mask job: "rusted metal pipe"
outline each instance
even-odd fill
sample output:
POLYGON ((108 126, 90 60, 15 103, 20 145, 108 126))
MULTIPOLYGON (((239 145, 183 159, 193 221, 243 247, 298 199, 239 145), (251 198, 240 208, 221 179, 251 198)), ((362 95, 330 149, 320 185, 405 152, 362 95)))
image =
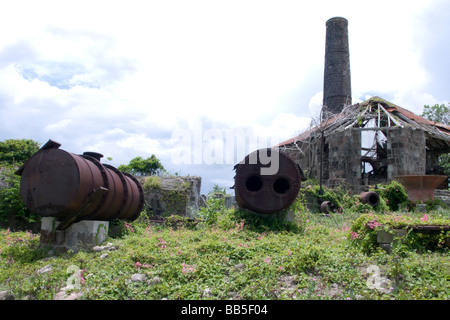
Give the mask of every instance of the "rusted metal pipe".
POLYGON ((334 212, 335 208, 336 210, 334 203, 330 201, 323 201, 320 206, 320 211, 323 213, 329 213, 334 212))
POLYGON ((286 208, 293 203, 298 194, 302 177, 301 170, 297 164, 285 153, 279 150, 271 148, 257 150, 248 155, 239 163, 235 167, 236 172, 234 189, 236 201, 239 207, 248 209, 259 213, 268 214, 272 214, 280 211, 286 208))
POLYGON ((22 200, 31 211, 43 217, 56 217, 60 222, 56 229, 63 230, 75 222, 83 220, 101 220, 110 221, 116 218, 132 221, 138 217, 144 205, 144 197, 142 185, 131 175, 124 173, 109 165, 100 163, 101 154, 92 152, 86 152, 82 155, 76 155, 60 149, 60 144, 50 140, 15 173, 21 175, 20 192, 22 200))
POLYGON ((378 194, 374 192, 370 191, 371 192, 364 192, 360 193, 360 197, 361 197, 363 203, 366 203, 372 206, 372 207, 376 207, 379 203, 380 202, 380 198, 378 194))

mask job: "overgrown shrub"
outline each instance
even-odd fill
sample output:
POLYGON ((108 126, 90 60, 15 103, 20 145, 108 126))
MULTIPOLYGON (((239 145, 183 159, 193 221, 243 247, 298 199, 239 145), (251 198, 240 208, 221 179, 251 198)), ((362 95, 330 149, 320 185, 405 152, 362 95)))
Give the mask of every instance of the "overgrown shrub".
POLYGON ((429 233, 416 232, 411 229, 415 226, 428 225, 446 226, 450 225, 450 217, 441 215, 436 214, 426 214, 420 216, 409 214, 401 215, 393 214, 385 215, 363 214, 354 221, 350 229, 348 237, 357 246, 367 253, 374 252, 378 246, 377 241, 377 233, 382 230, 394 234, 394 229, 406 229, 407 233, 402 242, 405 247, 409 249, 422 251, 438 249, 447 247, 450 240, 450 231, 445 231, 429 233))
POLYGON ((12 218, 19 225, 25 225, 39 221, 40 217, 29 210, 22 201, 20 193, 20 176, 15 175, 14 173, 17 168, 12 165, 4 165, 3 169, 0 173, 1 179, 5 182, 7 186, 3 188, 0 188, 0 222, 9 222, 12 218))
POLYGON ((204 224, 208 226, 214 225, 224 230, 228 230, 232 228, 243 226, 245 225, 246 229, 257 232, 272 231, 287 231, 298 232, 304 229, 304 221, 308 211, 305 202, 304 195, 299 194, 295 201, 287 208, 275 214, 260 214, 241 208, 236 209, 232 208, 226 208, 224 197, 215 197, 215 193, 211 192, 207 197, 206 206, 200 209, 197 214, 197 217, 204 220, 204 224))
POLYGON ((403 185, 398 182, 394 180, 387 184, 383 185, 379 188, 374 190, 380 197, 385 199, 387 205, 391 211, 395 211, 399 210, 400 206, 407 203, 408 199, 407 192, 403 185))
POLYGON ((148 176, 146 177, 145 177, 143 185, 144 190, 160 189, 161 187, 161 182, 159 177, 157 176, 148 176))
POLYGON ((320 211, 320 203, 324 201, 331 201, 337 210, 342 211, 344 207, 348 200, 348 199, 345 197, 349 195, 345 192, 338 192, 342 190, 332 190, 326 187, 327 186, 322 186, 322 193, 318 184, 310 184, 305 187, 301 192, 305 192, 309 195, 316 199, 318 204, 317 208, 314 208, 313 211, 320 211))

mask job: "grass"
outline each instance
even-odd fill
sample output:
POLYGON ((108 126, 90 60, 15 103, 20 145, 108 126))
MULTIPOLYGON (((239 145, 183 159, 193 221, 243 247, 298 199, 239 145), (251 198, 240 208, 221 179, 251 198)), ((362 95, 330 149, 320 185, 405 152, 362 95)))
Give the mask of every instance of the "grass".
MULTIPOLYGON (((395 244, 390 254, 379 248, 367 252, 351 237, 352 227, 361 214, 354 212, 346 212, 329 216, 304 213, 293 223, 280 222, 276 219, 256 218, 242 211, 225 210, 216 215, 212 224, 200 223, 194 226, 182 221, 176 224, 152 225, 142 221, 127 224, 122 235, 108 240, 117 250, 105 252, 88 251, 56 253, 50 249, 39 246, 39 235, 28 232, 11 232, 6 229, 0 229, 0 290, 10 290, 16 299, 51 300, 65 286, 75 279, 73 268, 80 269, 79 288, 72 289, 82 293, 80 300, 116 300, 121 299, 154 300, 206 299, 215 300, 242 299, 271 300, 275 299, 288 300, 364 300, 412 300, 436 299, 445 300, 450 298, 450 263, 448 247, 437 247, 431 250, 414 248, 395 244), (137 273, 145 275, 144 281, 132 281, 132 275, 137 273), (380 285, 379 279, 384 279, 387 285, 380 285), (49 271, 41 272, 45 266, 49 271)), ((428 218, 436 216, 441 221, 450 221, 450 210, 438 213, 427 213, 428 218)), ((419 219, 423 214, 409 213, 419 219)))

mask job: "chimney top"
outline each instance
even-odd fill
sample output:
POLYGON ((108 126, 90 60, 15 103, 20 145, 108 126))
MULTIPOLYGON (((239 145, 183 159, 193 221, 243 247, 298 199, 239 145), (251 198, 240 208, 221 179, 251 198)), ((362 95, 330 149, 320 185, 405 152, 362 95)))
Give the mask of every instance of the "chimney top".
POLYGON ((325 119, 333 114, 340 113, 346 105, 351 105, 351 92, 350 65, 348 35, 348 20, 342 17, 334 17, 326 21, 326 41, 325 58, 324 79, 323 102, 323 112, 325 119))
POLYGON ((346 18, 338 16, 334 17, 333 17, 329 19, 326 22, 326 26, 329 23, 336 21, 340 21, 345 22, 348 24, 348 20, 346 18))

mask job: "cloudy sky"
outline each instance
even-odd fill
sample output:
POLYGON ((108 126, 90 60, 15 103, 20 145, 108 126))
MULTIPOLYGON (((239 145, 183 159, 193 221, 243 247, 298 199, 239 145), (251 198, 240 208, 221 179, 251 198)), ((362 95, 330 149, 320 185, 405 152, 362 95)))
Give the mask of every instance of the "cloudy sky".
POLYGON ((214 184, 227 187, 233 185, 233 165, 254 148, 274 144, 289 139, 307 128, 321 108, 325 43, 325 21, 332 17, 341 15, 349 20, 350 53, 353 103, 377 95, 419 114, 425 104, 446 103, 450 102, 450 0, 418 1, 414 0, 342 1, 187 0, 67 1, 15 1, 2 2, 0 17, 0 139, 32 139, 44 144, 49 138, 60 142, 63 149, 77 154, 93 150, 113 159, 109 163, 115 166, 126 164, 136 156, 148 157, 154 153, 170 173, 202 176, 202 193, 209 192, 214 184))

